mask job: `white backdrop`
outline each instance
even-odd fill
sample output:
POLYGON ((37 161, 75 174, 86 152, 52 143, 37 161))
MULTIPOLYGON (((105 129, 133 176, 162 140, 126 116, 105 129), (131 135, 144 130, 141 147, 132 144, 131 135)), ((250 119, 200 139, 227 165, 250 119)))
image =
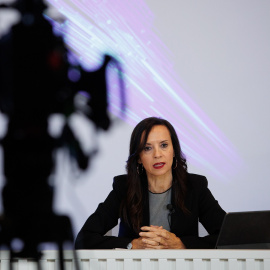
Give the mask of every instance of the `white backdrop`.
MULTIPOLYGON (((199 2, 178 0, 164 1, 146 0, 144 10, 151 11, 151 16, 147 12, 141 13, 142 21, 145 15, 151 17, 151 27, 156 36, 161 40, 166 47, 166 58, 177 77, 178 84, 185 93, 213 123, 232 148, 237 157, 237 161, 231 160, 235 168, 226 174, 227 163, 230 159, 221 159, 218 165, 224 177, 216 175, 209 167, 197 162, 187 154, 189 172, 205 175, 208 179, 210 189, 225 211, 244 211, 269 209, 270 202, 269 187, 270 123, 269 119, 270 111, 270 82, 269 78, 270 66, 270 1, 228 1, 224 2, 210 1, 203 1, 199 2)), ((136 117, 133 122, 123 119, 114 124, 109 132, 100 132, 96 138, 100 151, 93 161, 87 172, 76 172, 67 158, 63 158, 63 152, 58 155, 59 164, 56 174, 56 208, 60 211, 71 215, 74 226, 75 235, 87 218, 96 208, 99 202, 103 201, 111 189, 113 176, 125 173, 125 162, 128 156, 129 138, 135 123, 141 119, 136 117)), ((86 124, 78 123, 84 141, 91 140, 91 130, 87 128, 86 124)), ((157 89, 156 95, 164 95, 164 103, 168 95, 157 89)), ((94 6, 107 1, 87 1, 94 6)), ((171 103, 171 110, 177 111, 179 109, 177 104, 171 103)), ((196 126, 200 134, 200 129, 195 122, 190 121, 190 126, 196 126)), ((128 71, 130 62, 126 61, 124 67, 128 71)), ((181 114, 181 117, 188 121, 189 117, 181 114)), ((213 142, 210 138, 207 145, 212 146, 213 142)), ((148 93, 154 89, 142 89, 148 93)), ((174 123, 175 117, 167 119, 174 123)), ((127 88, 127 96, 132 88, 127 88)), ((182 135, 180 131, 179 136, 182 142, 182 135)), ((162 97, 158 104, 162 105, 162 97)), ((155 91, 151 95, 155 97, 155 91)))

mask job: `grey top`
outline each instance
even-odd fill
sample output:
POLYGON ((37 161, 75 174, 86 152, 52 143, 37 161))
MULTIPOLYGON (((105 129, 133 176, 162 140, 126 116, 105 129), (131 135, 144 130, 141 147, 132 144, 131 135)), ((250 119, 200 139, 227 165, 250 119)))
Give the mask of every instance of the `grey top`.
POLYGON ((163 228, 169 231, 170 231, 170 227, 168 217, 169 219, 169 210, 167 209, 167 205, 171 203, 171 188, 168 189, 168 190, 162 193, 153 193, 149 191, 149 203, 150 221, 150 225, 163 226, 163 228))

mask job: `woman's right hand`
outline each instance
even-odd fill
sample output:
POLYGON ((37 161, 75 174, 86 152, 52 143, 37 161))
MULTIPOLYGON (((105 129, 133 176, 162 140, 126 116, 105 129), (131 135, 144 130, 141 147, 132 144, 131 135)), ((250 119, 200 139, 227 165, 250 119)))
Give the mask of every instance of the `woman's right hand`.
POLYGON ((141 238, 134 239, 131 241, 132 245, 132 249, 145 249, 145 243, 143 241, 143 237, 139 237, 141 238))

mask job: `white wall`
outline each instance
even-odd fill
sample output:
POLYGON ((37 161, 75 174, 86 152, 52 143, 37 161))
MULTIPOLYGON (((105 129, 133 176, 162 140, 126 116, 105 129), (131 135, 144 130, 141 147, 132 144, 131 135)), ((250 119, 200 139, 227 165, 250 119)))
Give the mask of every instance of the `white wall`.
MULTIPOLYGON (((270 134, 269 107, 270 87, 269 73, 270 69, 270 54, 269 50, 270 40, 269 30, 270 20, 270 4, 266 1, 227 1, 223 2, 203 1, 199 3, 194 1, 170 1, 170 3, 162 1, 148 1, 151 8, 157 16, 155 23, 160 32, 161 37, 172 52, 175 68, 180 77, 187 92, 222 131, 236 148, 243 161, 244 165, 241 170, 225 183, 209 176, 209 185, 225 210, 232 211, 268 209, 270 205, 269 188, 269 168, 270 162, 268 156, 270 152, 269 138, 270 134)), ((192 168, 196 172, 210 175, 201 168, 192 168)))

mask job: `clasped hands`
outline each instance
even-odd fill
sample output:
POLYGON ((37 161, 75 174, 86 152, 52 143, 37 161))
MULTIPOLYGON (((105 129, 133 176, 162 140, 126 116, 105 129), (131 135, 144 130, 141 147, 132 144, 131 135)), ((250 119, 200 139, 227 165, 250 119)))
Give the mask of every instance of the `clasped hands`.
POLYGON ((132 249, 185 249, 185 245, 182 243, 181 239, 174 234, 166 230, 161 226, 155 226, 151 225, 149 226, 145 226, 141 227, 142 232, 139 233, 140 237, 138 239, 134 239, 132 242, 132 249))

